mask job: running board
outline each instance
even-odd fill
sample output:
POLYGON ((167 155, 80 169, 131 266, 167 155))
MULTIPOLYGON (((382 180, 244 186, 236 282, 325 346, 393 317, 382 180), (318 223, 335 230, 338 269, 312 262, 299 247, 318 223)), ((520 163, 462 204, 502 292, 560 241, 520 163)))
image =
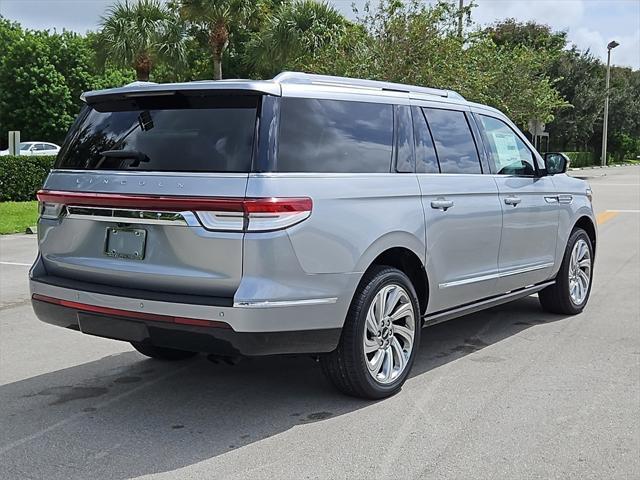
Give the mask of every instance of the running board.
POLYGON ((424 316, 423 327, 429 326, 462 316, 509 302, 513 300, 531 295, 555 283, 555 279, 544 283, 531 286, 504 294, 467 305, 449 310, 424 316))

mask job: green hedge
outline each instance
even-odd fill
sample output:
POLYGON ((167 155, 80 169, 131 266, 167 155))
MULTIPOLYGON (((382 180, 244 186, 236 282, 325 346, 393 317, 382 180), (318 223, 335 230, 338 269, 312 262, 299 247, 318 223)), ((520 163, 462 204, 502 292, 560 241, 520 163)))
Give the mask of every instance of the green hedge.
POLYGON ((49 172, 53 166, 56 156, 0 156, 0 201, 25 201, 34 200, 36 192, 41 188, 49 172))
POLYGON ((576 168, 590 166, 600 165, 600 160, 599 155, 593 152, 563 152, 571 159, 570 166, 572 168, 576 168))

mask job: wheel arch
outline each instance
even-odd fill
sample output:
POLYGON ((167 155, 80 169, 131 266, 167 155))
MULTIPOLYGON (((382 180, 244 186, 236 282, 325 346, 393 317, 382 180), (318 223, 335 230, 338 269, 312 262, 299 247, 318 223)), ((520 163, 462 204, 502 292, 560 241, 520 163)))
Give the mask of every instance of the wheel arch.
POLYGON ((413 285, 417 295, 421 314, 426 313, 429 294, 429 283, 427 274, 423 263, 416 253, 410 249, 405 247, 391 247, 379 253, 371 262, 368 266, 363 276, 372 268, 378 266, 388 266, 396 268, 406 274, 409 278, 413 285))
POLYGON ((589 216, 583 215, 576 221, 572 229, 572 231, 576 228, 582 228, 587 234, 591 242, 594 256, 595 257, 597 238, 597 232, 595 224, 593 220, 589 216))

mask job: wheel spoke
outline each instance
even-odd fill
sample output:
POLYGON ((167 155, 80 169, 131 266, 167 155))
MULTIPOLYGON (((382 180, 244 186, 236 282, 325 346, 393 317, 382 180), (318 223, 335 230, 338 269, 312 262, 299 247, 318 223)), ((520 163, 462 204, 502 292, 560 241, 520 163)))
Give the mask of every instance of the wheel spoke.
POLYGON ((365 344, 364 348, 365 354, 369 354, 378 350, 379 349, 379 345, 377 341, 372 339, 366 338, 365 339, 365 344))
POLYGON ((376 320, 374 315, 373 308, 370 308, 367 313, 366 322, 367 330, 373 335, 377 335, 379 331, 379 326, 376 320))
POLYGON ((385 354, 385 350, 379 349, 374 355, 371 361, 367 362, 368 367, 375 377, 379 373, 384 361, 385 354))
POLYGON ((578 288, 579 294, 578 303, 582 303, 583 300, 586 293, 586 289, 582 282, 582 281, 579 280, 578 283, 578 288))
POLYGON ((393 360, 393 353, 391 347, 387 347, 384 351, 384 355, 383 356, 384 360, 381 372, 383 376, 382 380, 385 381, 389 379, 393 370, 394 363, 393 360))
POLYGON ((578 261, 582 260, 588 253, 588 248, 586 242, 582 241, 578 244, 580 245, 580 249, 578 257, 578 261))
POLYGON ((578 270, 578 278, 582 280, 583 285, 585 288, 588 287, 589 282, 589 278, 587 274, 582 270, 578 270))
POLYGON ((402 292, 397 288, 392 289, 388 299, 387 298, 384 314, 384 316, 388 316, 394 309, 402 296, 402 292))
POLYGON ((412 305, 409 301, 408 303, 402 304, 390 317, 392 321, 396 321, 400 319, 408 316, 413 313, 413 309, 412 305))
POLYGON ((378 295, 379 299, 377 313, 376 317, 379 327, 382 325, 382 322, 385 315, 384 314, 386 306, 386 299, 389 289, 385 287, 378 295))
POLYGON ((406 365, 407 360, 404 352, 402 347, 396 338, 394 337, 391 343, 391 347, 397 359, 397 364, 396 362, 398 373, 403 371, 406 365))
POLYGON ((404 343, 408 345, 412 345, 413 341, 414 332, 408 328, 404 326, 398 325, 394 325, 393 330, 394 334, 402 338, 404 343))
POLYGON ((586 268, 591 266, 591 261, 588 257, 583 259, 578 263, 578 266, 581 268, 586 268))

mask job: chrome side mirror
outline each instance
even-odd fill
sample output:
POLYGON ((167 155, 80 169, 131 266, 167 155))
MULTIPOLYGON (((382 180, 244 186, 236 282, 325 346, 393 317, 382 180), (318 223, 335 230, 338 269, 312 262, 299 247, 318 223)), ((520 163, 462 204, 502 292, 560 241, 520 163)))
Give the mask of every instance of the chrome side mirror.
POLYGON ((546 171, 548 175, 552 175, 564 173, 566 172, 569 166, 570 162, 570 158, 563 153, 557 152, 549 152, 544 154, 544 159, 545 163, 546 171))

